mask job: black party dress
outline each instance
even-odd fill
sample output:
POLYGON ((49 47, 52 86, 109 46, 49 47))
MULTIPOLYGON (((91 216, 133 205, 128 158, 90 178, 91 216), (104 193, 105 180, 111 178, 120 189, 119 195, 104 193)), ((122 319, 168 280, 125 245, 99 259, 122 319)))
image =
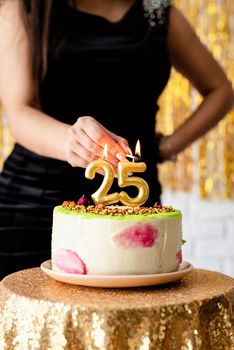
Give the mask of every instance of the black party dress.
MULTIPOLYGON (((171 69, 167 46, 167 33, 169 5, 158 9, 161 15, 160 20, 155 17, 155 26, 150 25, 145 13, 141 0, 136 0, 121 20, 116 23, 112 23, 103 17, 86 13, 71 7, 64 1, 55 1, 56 7, 52 11, 49 44, 48 71, 40 86, 40 98, 42 111, 61 121, 73 124, 81 116, 92 116, 111 131, 127 139, 133 151, 138 138, 141 143, 143 160, 147 165, 147 171, 141 175, 148 182, 150 189, 150 197, 147 205, 151 205, 160 200, 160 186, 157 175, 157 155, 154 142, 155 128, 155 115, 158 109, 156 101, 167 83, 171 69)), ((17 144, 6 161, 0 179, 0 277, 17 270, 40 265, 41 262, 50 258, 52 219, 53 207, 61 204, 65 200, 77 200, 84 194, 89 196, 96 191, 101 182, 101 177, 96 175, 94 180, 85 179, 83 168, 74 168, 65 162, 37 155, 17 144)), ((134 187, 124 190, 135 197, 134 187)), ((110 192, 120 191, 114 186, 110 192)))

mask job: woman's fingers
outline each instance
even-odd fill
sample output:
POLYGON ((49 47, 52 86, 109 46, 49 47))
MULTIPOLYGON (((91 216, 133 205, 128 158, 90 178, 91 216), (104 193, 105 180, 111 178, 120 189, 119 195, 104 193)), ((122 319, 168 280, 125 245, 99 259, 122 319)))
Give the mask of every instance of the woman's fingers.
POLYGON ((128 153, 132 151, 129 149, 127 140, 116 135, 105 128, 98 122, 94 118, 90 117, 80 117, 77 121, 69 130, 68 134, 69 144, 72 149, 72 151, 89 162, 93 160, 104 156, 103 153, 106 143, 108 148, 107 160, 116 168, 119 160, 125 157, 126 150, 128 153))
POLYGON ((89 162, 97 159, 97 157, 95 153, 91 152, 86 148, 85 148, 83 144, 76 140, 76 138, 70 138, 68 142, 70 147, 69 147, 73 153, 77 154, 78 157, 82 159, 88 163, 89 162))
MULTIPOLYGON (((104 148, 98 144, 93 141, 86 133, 83 129, 79 128, 73 129, 75 128, 71 128, 69 131, 69 144, 72 149, 72 151, 76 153, 81 157, 82 157, 89 162, 99 158, 103 157, 104 148)), ((113 154, 108 153, 108 157, 107 158, 110 163, 114 166, 116 167, 118 162, 117 158, 112 155, 113 154)))
POLYGON ((84 159, 77 155, 78 154, 74 152, 69 148, 68 148, 66 156, 68 163, 73 167, 79 167, 86 168, 88 164, 88 162, 84 159))
MULTIPOLYGON (((104 152, 104 148, 106 144, 108 148, 107 159, 113 166, 114 173, 118 172, 117 171, 117 167, 119 160, 125 159, 125 153, 124 147, 127 151, 128 144, 126 140, 110 132, 106 129, 92 117, 82 117, 68 130, 67 155, 67 159, 70 164, 75 167, 75 166, 82 167, 86 168, 89 163, 99 158, 105 157, 104 152)), ((97 172, 103 173, 102 169, 97 172)))
POLYGON ((115 158, 116 158, 116 153, 125 153, 124 149, 117 141, 118 136, 110 132, 92 117, 82 117, 78 119, 77 123, 79 127, 85 131, 85 132, 93 142, 103 147, 103 149, 106 143, 108 146, 108 151, 109 155, 115 158))
MULTIPOLYGON (((79 167, 86 168, 91 161, 89 155, 83 147, 77 143, 76 148, 75 146, 76 151, 74 153, 72 150, 73 147, 70 147, 67 153, 67 160, 69 164, 73 167, 79 167)), ((104 171, 100 168, 97 172, 102 175, 104 175, 104 171)), ((117 173, 117 167, 115 166, 113 166, 114 173, 117 173)))
POLYGON ((120 147, 124 150, 124 155, 127 154, 131 154, 132 156, 132 153, 131 148, 130 148, 127 140, 126 139, 115 134, 106 129, 105 129, 107 133, 108 134, 109 134, 111 138, 117 142, 120 147))

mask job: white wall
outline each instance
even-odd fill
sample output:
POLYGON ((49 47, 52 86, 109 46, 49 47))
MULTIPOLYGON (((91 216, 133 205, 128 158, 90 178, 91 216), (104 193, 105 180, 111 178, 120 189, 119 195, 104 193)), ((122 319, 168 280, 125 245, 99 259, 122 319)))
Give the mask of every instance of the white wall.
POLYGON ((187 242, 183 247, 183 259, 190 262, 196 267, 222 272, 223 273, 234 277, 234 201, 224 202, 208 201, 202 200, 193 194, 183 193, 173 193, 165 191, 162 197, 163 204, 167 205, 171 205, 176 208, 181 210, 183 215, 183 232, 184 238, 187 242))

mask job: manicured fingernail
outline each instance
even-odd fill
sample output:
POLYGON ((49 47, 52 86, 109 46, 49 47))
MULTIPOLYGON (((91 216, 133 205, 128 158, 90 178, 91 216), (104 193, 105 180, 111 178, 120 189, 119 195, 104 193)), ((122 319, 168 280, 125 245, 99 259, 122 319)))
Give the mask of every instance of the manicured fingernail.
POLYGON ((128 172, 127 174, 128 176, 132 176, 134 174, 132 172, 128 172))
POLYGON ((131 151, 130 147, 126 147, 125 149, 127 154, 133 155, 132 154, 132 149, 131 151))
POLYGON ((121 161, 125 159, 125 157, 120 153, 116 153, 116 158, 121 161))

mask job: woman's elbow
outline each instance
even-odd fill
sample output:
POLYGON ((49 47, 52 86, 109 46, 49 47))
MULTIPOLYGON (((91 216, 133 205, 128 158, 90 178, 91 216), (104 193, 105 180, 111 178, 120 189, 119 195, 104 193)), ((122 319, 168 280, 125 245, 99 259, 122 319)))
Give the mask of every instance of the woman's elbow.
POLYGON ((11 106, 5 105, 5 107, 3 103, 3 112, 7 119, 11 130, 11 132, 15 141, 17 141, 22 129, 24 129, 24 122, 25 108, 28 106, 22 105, 18 105, 16 106, 12 104, 11 106))

